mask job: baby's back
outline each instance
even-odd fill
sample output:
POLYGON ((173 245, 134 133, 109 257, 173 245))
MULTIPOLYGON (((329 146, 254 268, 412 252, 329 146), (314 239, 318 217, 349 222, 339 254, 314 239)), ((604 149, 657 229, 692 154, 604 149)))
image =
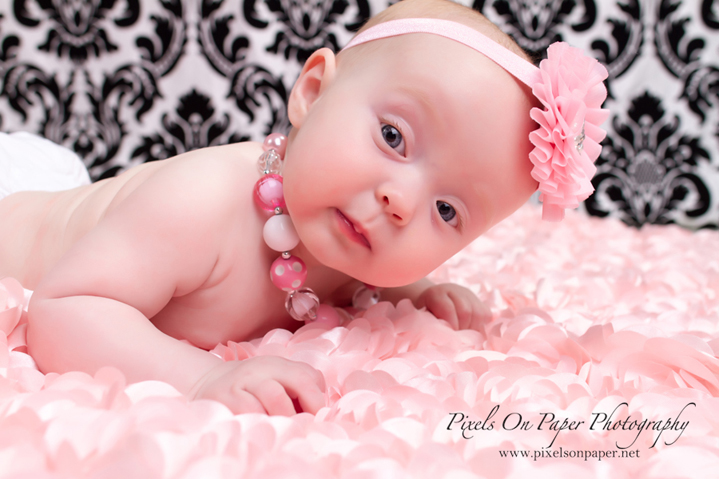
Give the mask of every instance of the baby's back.
POLYGON ((166 166, 171 160, 143 164, 124 173, 120 176, 70 190, 57 192, 26 191, 12 194, 0 201, 0 278, 10 276, 19 280, 26 288, 34 289, 45 274, 76 241, 95 226, 103 217, 155 171, 166 166))

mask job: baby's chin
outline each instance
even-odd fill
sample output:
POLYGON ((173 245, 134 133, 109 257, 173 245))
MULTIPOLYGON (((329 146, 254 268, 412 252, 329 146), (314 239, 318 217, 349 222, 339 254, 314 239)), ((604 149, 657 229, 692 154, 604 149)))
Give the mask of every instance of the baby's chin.
POLYGON ((337 262, 329 261, 328 266, 356 280, 371 286, 386 288, 400 287, 408 285, 418 281, 431 272, 431 270, 426 272, 414 272, 408 273, 407 269, 400 266, 395 266, 382 264, 372 265, 350 265, 337 262))
POLYGON ((385 259, 372 254, 365 258, 344 257, 332 251, 332 242, 326 243, 319 241, 308 241, 299 234, 302 239, 301 247, 296 252, 306 263, 323 266, 339 272, 356 280, 372 286, 386 288, 407 286, 424 278, 441 264, 431 267, 427 264, 425 268, 417 268, 416 261, 401 258, 385 259))

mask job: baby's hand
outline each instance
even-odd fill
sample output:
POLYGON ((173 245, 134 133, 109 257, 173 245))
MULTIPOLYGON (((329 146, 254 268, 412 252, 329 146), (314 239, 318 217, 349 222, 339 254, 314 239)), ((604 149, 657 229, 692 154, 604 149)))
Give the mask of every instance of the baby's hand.
POLYGON ((491 319, 491 312, 487 306, 482 303, 476 295, 468 289, 462 286, 450 283, 446 283, 431 286, 421 293, 416 302, 418 308, 425 307, 438 318, 445 320, 455 329, 478 329, 480 325, 491 319))
POLYGON ((315 414, 325 403, 325 383, 323 375, 317 370, 305 363, 298 362, 275 356, 259 356, 240 361, 230 361, 219 365, 212 369, 201 379, 191 395, 193 399, 212 399, 224 403, 235 414, 254 412, 288 416, 297 413, 292 401, 297 400, 303 412, 315 414))

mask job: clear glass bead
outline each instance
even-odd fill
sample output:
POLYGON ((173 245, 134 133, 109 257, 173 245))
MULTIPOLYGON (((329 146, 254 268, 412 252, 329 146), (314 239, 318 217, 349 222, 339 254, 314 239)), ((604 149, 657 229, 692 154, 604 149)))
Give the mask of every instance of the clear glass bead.
POLYGON ((274 150, 270 150, 262 153, 258 161, 258 169, 261 174, 281 174, 282 164, 281 158, 278 153, 274 150))
POLYGON ((308 288, 301 288, 301 289, 288 293, 285 303, 286 309, 292 318, 299 321, 314 321, 317 317, 317 313, 320 303, 319 299, 312 289, 308 288))
POLYGON ((378 289, 374 288, 370 288, 364 285, 356 290, 353 296, 352 300, 352 304, 354 308, 365 310, 374 305, 378 303, 380 299, 380 294, 378 289))

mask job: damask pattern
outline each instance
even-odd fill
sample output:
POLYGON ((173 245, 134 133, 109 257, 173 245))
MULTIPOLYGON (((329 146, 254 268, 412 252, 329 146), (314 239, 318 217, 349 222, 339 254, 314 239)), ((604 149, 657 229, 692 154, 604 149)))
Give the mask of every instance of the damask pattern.
POLYGON ((707 213, 710 200, 709 190, 698 174, 698 168, 701 162, 709 162, 708 152, 701 147, 700 139, 680 130, 681 120, 678 115, 668 116, 661 106, 661 99, 646 93, 634 99, 624 119, 614 116, 611 127, 613 134, 607 138, 601 158, 597 161, 598 171, 593 181, 597 191, 585 204, 587 210, 596 215, 603 216, 611 212, 629 224, 638 226, 645 223, 664 224, 674 222, 686 223, 707 213))
MULTIPOLYGON (((200 147, 261 138, 271 131, 289 131, 286 100, 304 61, 320 46, 338 50, 367 18, 385 8, 392 0, 10 0, 0 3, 0 128, 5 131, 32 130, 81 154, 95 180, 108 177, 139 163, 158 160, 200 147)), ((590 52, 608 67, 608 135, 593 183, 597 191, 583 205, 592 216, 616 216, 631 225, 677 223, 693 228, 718 227, 719 218, 719 0, 461 0, 493 21, 539 61, 550 43, 561 39, 590 52)))

